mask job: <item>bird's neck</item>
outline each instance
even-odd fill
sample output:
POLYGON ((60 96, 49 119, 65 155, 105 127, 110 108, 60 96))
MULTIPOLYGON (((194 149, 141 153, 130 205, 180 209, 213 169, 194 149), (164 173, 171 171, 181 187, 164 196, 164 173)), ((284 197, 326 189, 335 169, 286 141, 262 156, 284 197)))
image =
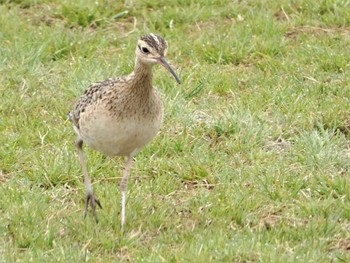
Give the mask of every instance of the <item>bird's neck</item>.
POLYGON ((152 89, 152 65, 145 64, 136 59, 135 67, 133 73, 130 75, 132 75, 133 83, 136 84, 134 85, 143 89, 148 89, 146 88, 152 89))

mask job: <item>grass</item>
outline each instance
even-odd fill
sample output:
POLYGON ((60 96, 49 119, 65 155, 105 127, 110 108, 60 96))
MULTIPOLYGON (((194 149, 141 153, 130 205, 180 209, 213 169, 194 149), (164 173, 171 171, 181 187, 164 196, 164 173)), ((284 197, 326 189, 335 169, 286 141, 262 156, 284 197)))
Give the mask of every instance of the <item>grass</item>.
POLYGON ((263 1, 126 1, 120 4, 115 1, 0 0, 0 93, 0 159, 0 262, 241 262, 350 262, 350 194, 349 190, 350 68, 350 6, 348 1, 327 0, 263 1), (120 159, 109 159, 87 148, 89 170, 95 183, 95 190, 105 208, 99 212, 100 224, 96 225, 91 214, 83 220, 84 187, 81 170, 73 143, 75 136, 71 124, 66 117, 75 100, 90 83, 110 77, 129 73, 133 69, 135 44, 140 34, 154 32, 163 35, 169 42, 168 58, 182 78, 182 85, 177 85, 172 77, 161 67, 155 68, 155 81, 162 94, 166 109, 165 120, 160 135, 137 156, 129 186, 125 232, 120 231, 120 201, 119 182, 124 161, 120 159))

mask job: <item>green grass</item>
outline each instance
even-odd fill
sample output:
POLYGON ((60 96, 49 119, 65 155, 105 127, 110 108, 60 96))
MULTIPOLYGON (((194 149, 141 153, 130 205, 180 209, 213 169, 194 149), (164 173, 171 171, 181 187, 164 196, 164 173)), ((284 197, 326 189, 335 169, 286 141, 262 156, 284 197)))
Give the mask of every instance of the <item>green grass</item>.
POLYGON ((327 0, 263 1, 154 1, 119 1, 0 0, 0 160, 0 262, 338 262, 350 262, 350 233, 350 153, 349 149, 350 129, 350 5, 348 1, 327 0), (120 226, 120 196, 119 185, 124 159, 108 159, 87 147, 88 163, 96 192, 104 208, 98 211, 101 224, 96 225, 91 214, 83 218, 85 189, 82 180, 82 173, 74 146, 75 135, 67 114, 77 98, 90 83, 110 77, 129 73, 133 67, 136 41, 142 33, 154 32, 163 35, 169 43, 168 57, 183 81, 182 85, 177 85, 171 75, 162 68, 155 67, 155 82, 162 94, 166 110, 165 122, 160 133, 137 157, 129 184, 126 227, 122 233, 120 226))

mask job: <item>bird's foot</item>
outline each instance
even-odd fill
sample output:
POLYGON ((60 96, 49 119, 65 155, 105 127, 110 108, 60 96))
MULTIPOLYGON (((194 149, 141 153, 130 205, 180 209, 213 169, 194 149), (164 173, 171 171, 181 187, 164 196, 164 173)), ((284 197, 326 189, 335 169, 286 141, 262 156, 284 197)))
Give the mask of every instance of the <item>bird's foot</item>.
POLYGON ((85 206, 84 219, 87 215, 89 203, 92 209, 93 215, 95 219, 96 223, 98 223, 99 222, 96 211, 96 203, 102 210, 102 206, 100 202, 96 197, 94 194, 89 192, 86 197, 85 206))

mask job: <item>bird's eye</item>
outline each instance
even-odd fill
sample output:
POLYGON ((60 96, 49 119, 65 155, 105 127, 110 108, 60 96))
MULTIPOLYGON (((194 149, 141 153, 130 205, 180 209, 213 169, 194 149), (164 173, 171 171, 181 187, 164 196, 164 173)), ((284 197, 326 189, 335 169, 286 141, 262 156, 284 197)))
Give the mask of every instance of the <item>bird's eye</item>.
POLYGON ((146 47, 142 47, 142 52, 146 54, 150 53, 150 52, 146 47))

